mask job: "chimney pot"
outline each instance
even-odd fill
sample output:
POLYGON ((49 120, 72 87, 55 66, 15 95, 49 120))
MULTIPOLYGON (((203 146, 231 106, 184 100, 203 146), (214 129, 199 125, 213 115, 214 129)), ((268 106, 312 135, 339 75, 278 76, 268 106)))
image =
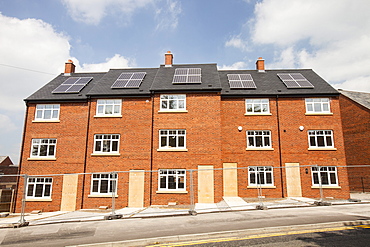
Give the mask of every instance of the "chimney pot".
POLYGON ((261 57, 260 56, 256 62, 256 68, 258 71, 259 72, 265 72, 265 70, 264 59, 261 57))
POLYGON ((173 53, 172 55, 171 51, 167 51, 167 53, 165 55, 165 67, 172 67, 173 61, 173 53))
POLYGON ((75 72, 75 65, 74 65, 72 60, 70 58, 65 64, 65 70, 64 74, 66 75, 70 75, 70 74, 75 72))

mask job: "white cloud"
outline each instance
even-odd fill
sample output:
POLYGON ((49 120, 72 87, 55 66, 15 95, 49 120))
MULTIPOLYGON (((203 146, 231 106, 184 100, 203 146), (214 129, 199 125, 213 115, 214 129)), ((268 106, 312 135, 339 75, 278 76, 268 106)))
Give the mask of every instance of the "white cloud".
POLYGON ((136 9, 144 7, 154 2, 154 0, 62 0, 64 4, 67 8, 72 18, 76 21, 83 22, 87 24, 91 24, 95 25, 99 24, 102 19, 109 14, 110 15, 114 14, 115 15, 129 19, 130 17, 136 9))
POLYGON ((7 115, 0 114, 0 134, 2 134, 7 133, 7 132, 16 130, 17 128, 16 126, 12 121, 7 115))
POLYGON ((156 29, 159 30, 172 29, 176 29, 178 24, 178 18, 182 11, 181 4, 179 1, 173 0, 166 0, 166 4, 163 5, 163 8, 158 8, 156 12, 156 18, 158 22, 156 29))
POLYGON ((247 67, 247 63, 243 62, 244 61, 241 61, 237 62, 231 65, 223 65, 218 67, 219 70, 235 70, 246 69, 247 67))
POLYGON ((234 37, 233 37, 225 43, 225 46, 228 47, 232 47, 237 48, 243 51, 250 51, 250 49, 248 47, 248 43, 247 41, 243 39, 238 36, 234 37))
POLYGON ((111 58, 107 58, 105 62, 104 63, 90 64, 83 64, 80 68, 78 61, 74 63, 76 66, 76 70, 86 71, 91 72, 102 72, 107 71, 110 69, 117 68, 121 68, 136 67, 136 62, 132 59, 126 58, 118 54, 116 54, 111 58))

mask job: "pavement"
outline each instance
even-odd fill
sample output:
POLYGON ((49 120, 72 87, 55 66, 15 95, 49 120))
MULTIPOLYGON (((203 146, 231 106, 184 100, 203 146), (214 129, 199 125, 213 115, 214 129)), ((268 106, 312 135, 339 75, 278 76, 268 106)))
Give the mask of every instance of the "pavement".
POLYGON ((352 193, 350 200, 339 200, 327 198, 321 201, 326 204, 319 204, 320 200, 303 197, 295 197, 275 199, 261 198, 253 198, 243 199, 239 197, 224 197, 222 201, 218 203, 196 203, 193 209, 191 206, 175 205, 160 205, 141 208, 126 208, 118 209, 113 212, 110 210, 86 209, 70 212, 61 211, 49 212, 37 212, 24 214, 24 221, 22 221, 19 213, 15 214, 3 213, 0 214, 0 228, 14 228, 26 225, 40 225, 61 223, 70 222, 79 222, 88 221, 107 220, 117 218, 137 218, 156 217, 175 216, 195 214, 232 211, 286 208, 301 207, 339 205, 365 203, 370 203, 370 193, 352 193), (25 225, 20 223, 26 222, 25 225))

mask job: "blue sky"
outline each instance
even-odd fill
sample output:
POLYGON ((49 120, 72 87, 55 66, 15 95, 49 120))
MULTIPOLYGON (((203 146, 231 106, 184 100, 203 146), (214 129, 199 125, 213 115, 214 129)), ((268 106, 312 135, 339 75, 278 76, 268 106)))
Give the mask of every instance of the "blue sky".
POLYGON ((0 0, 0 155, 10 156, 14 163, 18 163, 22 136, 25 105, 23 100, 64 70, 64 63, 71 58, 77 66, 76 72, 95 71, 106 71, 110 68, 143 67, 157 67, 164 62, 164 53, 171 50, 174 55, 174 63, 180 64, 195 63, 217 63, 220 69, 254 69, 256 58, 261 57, 265 58, 266 69, 285 68, 311 68, 335 87, 349 90, 370 92, 370 16, 368 12, 370 8, 370 1, 366 0, 309 0, 231 0, 225 1, 215 0, 33 0, 0 0))

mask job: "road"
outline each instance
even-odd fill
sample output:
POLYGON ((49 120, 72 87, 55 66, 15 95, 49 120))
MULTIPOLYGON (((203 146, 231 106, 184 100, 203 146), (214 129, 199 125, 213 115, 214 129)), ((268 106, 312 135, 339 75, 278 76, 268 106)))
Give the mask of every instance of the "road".
MULTIPOLYGON (((204 234, 202 238, 215 238, 218 236, 226 236, 235 232, 255 229, 253 234, 265 232, 266 228, 279 230, 286 226, 292 226, 346 221, 355 223, 370 221, 370 204, 353 204, 351 205, 331 206, 296 208, 228 212, 218 213, 199 214, 196 216, 185 216, 137 219, 125 219, 106 221, 83 222, 54 224, 23 227, 19 229, 0 229, 0 244, 7 246, 62 246, 93 243, 120 241, 153 238, 159 240, 154 242, 161 242, 160 237, 171 236, 188 235, 189 240, 196 239, 191 234, 204 234)), ((179 239, 187 239, 183 237, 179 239)))

